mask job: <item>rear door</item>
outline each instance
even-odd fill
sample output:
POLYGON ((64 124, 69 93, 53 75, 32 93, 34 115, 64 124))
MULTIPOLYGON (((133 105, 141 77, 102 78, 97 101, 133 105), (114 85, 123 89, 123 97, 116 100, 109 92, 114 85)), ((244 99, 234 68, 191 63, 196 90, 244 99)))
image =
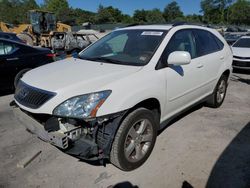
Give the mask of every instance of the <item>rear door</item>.
POLYGON ((225 61, 226 57, 224 57, 224 53, 222 49, 223 49, 224 45, 215 35, 208 31, 199 29, 194 29, 193 32, 194 32, 197 48, 197 56, 199 57, 204 73, 199 79, 201 79, 203 83, 203 89, 204 87, 206 93, 211 93, 213 90, 216 84, 218 76, 221 66, 223 66, 223 62, 225 61))

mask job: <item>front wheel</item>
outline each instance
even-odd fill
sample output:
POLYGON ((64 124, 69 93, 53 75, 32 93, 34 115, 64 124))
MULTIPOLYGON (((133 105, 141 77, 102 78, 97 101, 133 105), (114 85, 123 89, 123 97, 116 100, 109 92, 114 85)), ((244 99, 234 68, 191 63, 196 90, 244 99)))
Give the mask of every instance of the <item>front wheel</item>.
POLYGON ((217 84, 213 93, 206 103, 207 105, 208 106, 213 108, 217 108, 221 106, 225 98, 227 89, 227 85, 228 77, 226 75, 222 75, 217 84))
POLYGON ((129 114, 123 121, 120 126, 116 134, 112 147, 110 156, 110 160, 112 164, 125 171, 128 171, 136 169, 144 163, 152 152, 156 140, 157 132, 157 124, 155 121, 154 115, 151 111, 144 108, 139 108, 129 114))

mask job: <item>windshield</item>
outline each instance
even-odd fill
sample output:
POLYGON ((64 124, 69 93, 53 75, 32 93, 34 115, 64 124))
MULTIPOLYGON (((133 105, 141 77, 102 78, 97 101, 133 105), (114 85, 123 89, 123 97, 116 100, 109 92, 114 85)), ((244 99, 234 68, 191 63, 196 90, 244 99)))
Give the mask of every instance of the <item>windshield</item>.
POLYGON ((240 39, 232 46, 235 47, 250 48, 250 38, 243 38, 241 39, 240 39))
POLYGON ((166 34, 167 31, 157 30, 122 30, 118 31, 115 31, 111 33, 104 37, 88 48, 79 54, 79 58, 88 60, 105 62, 108 63, 122 64, 129 65, 142 66, 148 63, 157 49, 166 34))

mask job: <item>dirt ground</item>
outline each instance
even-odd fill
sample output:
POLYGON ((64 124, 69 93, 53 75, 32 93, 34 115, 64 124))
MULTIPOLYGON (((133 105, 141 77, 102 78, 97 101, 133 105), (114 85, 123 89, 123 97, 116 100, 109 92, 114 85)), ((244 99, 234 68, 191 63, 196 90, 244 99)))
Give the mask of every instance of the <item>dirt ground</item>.
POLYGON ((19 124, 13 115, 11 107, 9 107, 9 102, 13 99, 13 95, 4 96, 0 97, 0 188, 7 187, 55 187, 66 188, 71 187, 92 188, 106 188, 111 185, 118 185, 115 187, 122 187, 159 188, 224 187, 250 187, 250 74, 234 73, 230 80, 231 80, 225 101, 221 108, 215 109, 200 106, 193 109, 171 124, 163 131, 159 135, 153 152, 145 164, 138 169, 131 172, 124 172, 109 164, 106 167, 82 162, 75 158, 64 153, 47 143, 45 143, 29 133, 19 124), (26 157, 41 150, 43 152, 25 168, 17 168, 17 163, 26 157))

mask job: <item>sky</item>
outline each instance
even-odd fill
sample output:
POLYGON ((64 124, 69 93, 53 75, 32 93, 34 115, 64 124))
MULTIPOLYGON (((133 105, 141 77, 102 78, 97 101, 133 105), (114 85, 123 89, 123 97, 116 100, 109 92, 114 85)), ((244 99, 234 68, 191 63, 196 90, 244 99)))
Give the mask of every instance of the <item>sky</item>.
MULTIPOLYGON (((166 5, 171 2, 173 1, 171 0, 68 0, 70 6, 74 8, 79 8, 90 11, 95 12, 97 11, 99 5, 101 4, 106 7, 107 6, 112 6, 119 9, 125 14, 133 15, 135 9, 141 9, 150 10, 154 8, 158 8, 162 11, 166 5)), ((176 0, 179 5, 181 9, 184 13, 185 15, 194 13, 199 14, 200 8, 200 0, 176 0)), ((39 4, 43 3, 43 0, 36 0, 39 4)))

